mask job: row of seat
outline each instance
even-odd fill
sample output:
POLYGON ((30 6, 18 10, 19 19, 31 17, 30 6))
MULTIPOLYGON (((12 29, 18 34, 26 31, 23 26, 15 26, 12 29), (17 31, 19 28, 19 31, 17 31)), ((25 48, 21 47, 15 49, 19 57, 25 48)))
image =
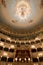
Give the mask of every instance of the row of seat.
POLYGON ((35 48, 31 49, 31 52, 35 53, 33 52, 39 52, 43 51, 43 49, 40 47, 36 48, 38 49, 35 48))
POLYGON ((35 62, 43 62, 43 56, 42 56, 38 58, 32 58, 32 61, 35 62))
MULTIPOLYGON (((39 39, 41 40, 37 40, 29 42, 23 43, 25 42, 21 42, 21 45, 28 44, 28 45, 33 44, 35 44, 43 42, 43 39, 39 39)), ((0 41, 12 44, 20 44, 20 42, 16 42, 12 41, 10 43, 10 40, 6 40, 2 38, 1 37, 0 41)))
POLYGON ((26 62, 30 61, 30 58, 14 58, 16 59, 9 57, 11 58, 8 58, 4 56, 2 56, 1 58, 0 56, 0 61, 9 62, 26 62))
POLYGON ((0 56, 0 61, 2 61, 7 62, 5 61, 9 62, 13 62, 13 58, 10 57, 8 58, 4 56, 2 56, 1 58, 0 56))
POLYGON ((0 50, 10 52, 12 52, 13 54, 14 50, 13 48, 8 49, 10 48, 4 47, 3 49, 3 46, 0 46, 0 50))
MULTIPOLYGON (((19 58, 15 58, 15 61, 14 58, 10 58, 12 57, 8 58, 4 56, 2 57, 0 57, 0 61, 9 62, 15 62, 13 61, 18 62, 26 62, 30 61, 30 58, 24 58, 26 59, 19 58)), ((36 58, 32 58, 32 62, 35 62, 33 63, 38 62, 43 62, 43 55, 42 57, 36 58)))
MULTIPOLYGON (((13 52, 14 52, 14 48, 10 48, 10 49, 6 47, 0 46, 0 50, 8 51, 13 52)), ((41 47, 37 47, 39 48, 31 48, 31 52, 38 52, 43 51, 43 48, 41 47)))
MULTIPOLYGON (((14 48, 9 48, 1 46, 0 45, 0 50, 10 52, 14 52, 14 48)), ((38 49, 35 48, 31 48, 31 52, 35 53, 33 52, 39 52, 43 51, 43 48, 41 47, 36 48, 38 49)))
MULTIPOLYGON (((6 33, 4 30, 0 31, 1 34, 5 35, 5 36, 9 36, 9 37, 14 39, 15 38, 15 41, 16 39, 21 40, 24 39, 24 40, 33 39, 37 36, 37 33, 34 35, 34 34, 30 36, 29 34, 28 37, 27 36, 25 37, 25 36, 18 36, 18 34, 16 34, 17 36, 14 36, 14 34, 11 34, 11 33, 8 34, 8 33, 6 33), (22 38, 23 37, 23 38, 22 38), (26 38, 27 37, 27 38, 26 38)), ((21 35, 21 34, 20 34, 21 35)), ((22 34, 23 35, 23 34, 22 34)), ((26 34, 27 35, 27 34, 26 34)))

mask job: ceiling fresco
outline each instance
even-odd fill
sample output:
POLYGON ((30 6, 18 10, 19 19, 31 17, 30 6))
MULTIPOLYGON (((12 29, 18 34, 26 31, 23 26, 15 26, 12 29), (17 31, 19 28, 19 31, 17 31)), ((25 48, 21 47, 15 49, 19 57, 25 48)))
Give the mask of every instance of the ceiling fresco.
MULTIPOLYGON (((1 0, 1 18, 2 22, 3 22, 8 25, 12 27, 12 28, 21 29, 29 29, 40 23, 41 23, 41 21, 43 14, 42 15, 43 11, 43 0, 1 0)), ((42 22, 43 24, 43 21, 42 22)))

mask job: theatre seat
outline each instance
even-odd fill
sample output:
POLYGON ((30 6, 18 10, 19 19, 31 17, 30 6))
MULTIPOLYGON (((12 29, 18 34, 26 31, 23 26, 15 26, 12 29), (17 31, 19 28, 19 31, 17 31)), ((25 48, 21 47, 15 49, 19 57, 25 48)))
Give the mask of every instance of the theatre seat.
POLYGON ((32 58, 33 62, 38 62, 38 59, 36 58, 32 58))
POLYGON ((40 41, 40 40, 36 40, 36 44, 41 42, 40 41))
POLYGON ((41 42, 43 42, 43 39, 41 39, 41 42))
POLYGON ((4 47, 0 46, 0 50, 3 50, 3 48, 4 47))
POLYGON ((34 52, 32 53, 36 52, 36 49, 31 49, 31 52, 34 52))
POLYGON ((5 39, 1 38, 1 41, 4 42, 5 42, 5 39))
POLYGON ((13 58, 8 58, 8 62, 13 62, 13 58))
POLYGON ((32 40, 31 44, 35 44, 34 40, 33 42, 32 40))
POLYGON ((43 62, 43 57, 39 57, 39 61, 42 62, 43 62))
POLYGON ((39 52, 42 51, 42 48, 38 47, 40 48, 37 48, 38 53, 39 52))
POLYGON ((6 62, 7 61, 7 57, 4 57, 4 55, 1 59, 1 61, 5 61, 6 62))
POLYGON ((5 47, 4 50, 5 51, 9 51, 9 49, 5 47))
POLYGON ((14 49, 9 49, 9 52, 14 52, 14 49))

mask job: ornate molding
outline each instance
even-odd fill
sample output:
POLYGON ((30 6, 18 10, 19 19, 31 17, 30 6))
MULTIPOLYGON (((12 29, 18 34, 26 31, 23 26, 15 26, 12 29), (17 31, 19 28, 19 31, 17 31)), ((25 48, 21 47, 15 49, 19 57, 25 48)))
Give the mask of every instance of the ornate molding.
POLYGON ((5 8, 6 7, 6 3, 5 0, 1 0, 2 6, 3 4, 5 8))

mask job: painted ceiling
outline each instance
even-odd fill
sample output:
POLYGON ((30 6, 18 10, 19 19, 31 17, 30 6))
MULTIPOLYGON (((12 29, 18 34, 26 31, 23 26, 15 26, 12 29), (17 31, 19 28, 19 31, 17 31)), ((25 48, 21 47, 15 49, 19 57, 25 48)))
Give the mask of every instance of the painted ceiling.
POLYGON ((10 26, 11 28, 16 29, 29 29, 27 30, 32 29, 33 26, 34 28, 34 26, 40 23, 43 23, 42 18, 43 20, 43 0, 1 0, 1 21, 0 22, 1 22, 10 26))

